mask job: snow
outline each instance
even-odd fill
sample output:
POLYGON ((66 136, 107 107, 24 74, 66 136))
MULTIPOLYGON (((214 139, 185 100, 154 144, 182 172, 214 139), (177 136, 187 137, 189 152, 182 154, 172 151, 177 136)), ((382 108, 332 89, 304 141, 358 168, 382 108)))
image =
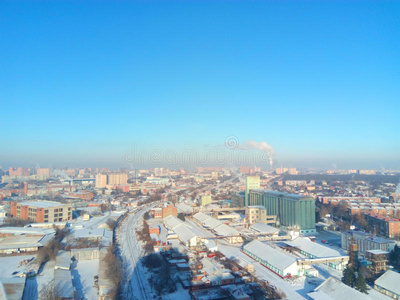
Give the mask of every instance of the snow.
POLYGON ((11 274, 15 271, 27 272, 31 269, 36 269, 35 259, 28 264, 24 266, 18 264, 24 260, 28 260, 36 256, 32 255, 17 255, 13 256, 10 256, 0 257, 0 281, 7 278, 11 278, 15 277, 15 276, 11 274))
POLYGON ((144 213, 150 209, 150 207, 143 207, 140 209, 135 210, 123 220, 117 231, 117 240, 120 246, 122 257, 125 265, 126 273, 126 284, 123 284, 123 299, 135 299, 144 300, 153 298, 153 293, 149 284, 145 270, 139 258, 142 256, 143 252, 141 245, 136 239, 136 230, 140 228, 137 224, 141 225, 142 217, 144 213))
POLYGON ((54 280, 54 273, 55 261, 50 261, 46 263, 41 271, 36 277, 38 289, 39 297, 39 299, 43 299, 43 296, 41 296, 42 292, 50 285, 48 284, 53 284, 54 280))
POLYGON ((86 260, 76 261, 72 264, 71 269, 71 273, 73 278, 72 281, 74 288, 79 299, 98 299, 98 292, 96 287, 94 287, 94 276, 98 276, 99 272, 99 259, 94 259, 92 260, 86 260))

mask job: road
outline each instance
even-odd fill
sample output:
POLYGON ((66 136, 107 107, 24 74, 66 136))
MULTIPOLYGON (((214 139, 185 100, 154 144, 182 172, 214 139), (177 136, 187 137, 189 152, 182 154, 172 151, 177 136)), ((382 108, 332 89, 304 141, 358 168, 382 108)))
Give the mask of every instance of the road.
POLYGON ((121 224, 117 233, 117 238, 119 245, 120 243, 121 254, 124 259, 128 284, 124 285, 124 299, 137 299, 141 300, 152 299, 152 293, 147 281, 144 278, 145 272, 140 259, 143 253, 140 245, 136 239, 136 229, 142 220, 143 214, 151 208, 149 207, 144 207, 131 212, 121 224))

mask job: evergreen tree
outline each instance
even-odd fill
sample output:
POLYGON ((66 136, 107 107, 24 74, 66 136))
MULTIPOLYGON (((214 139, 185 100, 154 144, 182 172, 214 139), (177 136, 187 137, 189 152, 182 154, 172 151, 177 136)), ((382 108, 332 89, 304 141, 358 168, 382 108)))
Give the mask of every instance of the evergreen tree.
POLYGON ((367 287, 364 276, 360 273, 362 272, 358 272, 358 276, 355 282, 355 288, 362 293, 368 294, 367 289, 367 287))
POLYGON ((179 213, 177 216, 177 218, 182 219, 180 220, 185 221, 185 217, 183 213, 179 213))
POLYGON ((353 269, 351 267, 347 266, 344 270, 343 273, 342 282, 351 287, 354 287, 356 279, 355 273, 353 269))
POLYGON ((396 245, 395 245, 394 249, 390 252, 389 258, 391 265, 395 268, 399 270, 400 268, 400 247, 396 245))

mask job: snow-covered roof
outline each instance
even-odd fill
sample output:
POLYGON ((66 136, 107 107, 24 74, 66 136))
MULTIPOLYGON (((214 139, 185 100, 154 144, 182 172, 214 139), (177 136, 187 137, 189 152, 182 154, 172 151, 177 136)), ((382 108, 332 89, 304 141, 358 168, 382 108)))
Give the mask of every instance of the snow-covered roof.
POLYGON ((4 250, 11 249, 11 250, 22 249, 32 248, 45 246, 52 239, 54 235, 35 236, 17 235, 12 235, 14 236, 3 237, 5 238, 0 238, 0 250, 4 250))
POLYGON ((59 251, 56 257, 56 260, 54 268, 57 269, 63 269, 68 270, 70 269, 71 259, 71 255, 69 251, 59 251))
POLYGON ((180 203, 176 206, 178 210, 179 211, 186 212, 190 212, 194 209, 192 207, 182 202, 180 203))
POLYGON ((203 266, 202 270, 208 274, 213 274, 219 270, 220 268, 215 265, 209 258, 205 257, 201 259, 201 262, 203 266))
POLYGON ((262 234, 274 234, 280 231, 279 230, 279 229, 266 224, 264 224, 260 222, 254 224, 249 228, 251 229, 262 234))
POLYGON ((306 238, 299 237, 292 241, 286 241, 285 243, 293 247, 296 247, 303 251, 308 253, 318 258, 332 257, 343 256, 340 252, 336 250, 322 245, 312 241, 306 238))
POLYGON ((14 300, 18 300, 23 298, 23 294, 25 283, 25 278, 21 277, 12 277, 10 278, 3 278, 0 283, 0 299, 14 300))
POLYGON ((331 277, 326 280, 319 286, 315 289, 313 293, 306 294, 312 299, 317 300, 366 300, 372 299, 365 294, 364 294, 346 285, 339 280, 334 277, 331 277))
POLYGON ((243 248, 248 251, 277 268, 281 270, 285 269, 294 263, 296 263, 296 258, 288 255, 281 251, 274 248, 266 244, 265 244, 258 240, 254 240, 247 245, 243 248))
POLYGON ((22 206, 27 206, 41 208, 57 207, 66 205, 70 205, 64 203, 52 201, 29 201, 25 202, 22 202, 16 203, 22 206))
POLYGON ((79 229, 74 231, 74 234, 75 238, 93 238, 97 237, 97 238, 105 236, 104 235, 105 229, 103 228, 85 229, 85 228, 83 229, 79 229))
POLYGON ((54 234, 55 232, 55 230, 51 228, 40 228, 22 227, 0 227, 0 233, 21 234, 39 235, 54 234))
POLYGON ((165 225, 170 229, 174 230, 174 228, 175 228, 185 222, 183 222, 183 221, 178 218, 171 215, 163 219, 165 225))
POLYGON ((233 236, 240 235, 240 232, 237 230, 225 224, 222 224, 213 229, 215 231, 217 235, 224 236, 233 236))
POLYGON ((203 221, 203 226, 208 228, 213 229, 217 227, 222 224, 223 224, 222 222, 214 218, 211 217, 203 221))
POLYGON ((196 213, 194 216, 193 214, 193 218, 201 222, 202 222, 207 219, 211 217, 210 216, 205 214, 201 212, 196 213))
POLYGON ((243 286, 237 286, 233 284, 229 285, 227 285, 220 287, 223 289, 229 292, 234 298, 235 299, 249 299, 249 298, 248 294, 245 293, 243 289, 243 286))
POLYGON ((72 299, 74 296, 74 289, 72 283, 71 273, 70 270, 59 269, 55 269, 54 274, 54 296, 57 298, 61 298, 72 299))
POLYGON ((377 255, 382 254, 389 254, 389 252, 379 249, 376 249, 372 250, 368 250, 365 252, 370 253, 377 255))
POLYGON ((385 289, 395 294, 400 295, 400 284, 399 286, 400 280, 400 274, 390 270, 386 272, 375 281, 375 285, 376 285, 385 289))
POLYGON ((186 243, 196 237, 197 235, 192 232, 185 224, 182 224, 176 227, 175 227, 174 231, 178 236, 180 240, 184 243, 186 243))

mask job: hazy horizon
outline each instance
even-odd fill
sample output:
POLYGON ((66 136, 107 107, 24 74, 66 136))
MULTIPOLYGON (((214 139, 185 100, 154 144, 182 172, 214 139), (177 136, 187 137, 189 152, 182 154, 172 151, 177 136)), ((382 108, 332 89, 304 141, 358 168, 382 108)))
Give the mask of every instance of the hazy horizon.
MULTIPOLYGON (((1 1, 0 6, 0 50, 1 54, 0 91, 0 166, 12 166, 131 167, 122 158, 133 146, 150 151, 182 153, 187 150, 196 152, 201 157, 217 147, 223 147, 228 137, 235 137, 240 145, 248 140, 269 145, 273 150, 274 168, 279 166, 333 169, 400 169, 400 96, 400 41, 399 2, 261 2, 172 2, 29 2, 1 1)), ((166 160, 143 167, 170 165, 166 160)), ((211 158, 206 162, 211 166, 216 163, 211 158)))

